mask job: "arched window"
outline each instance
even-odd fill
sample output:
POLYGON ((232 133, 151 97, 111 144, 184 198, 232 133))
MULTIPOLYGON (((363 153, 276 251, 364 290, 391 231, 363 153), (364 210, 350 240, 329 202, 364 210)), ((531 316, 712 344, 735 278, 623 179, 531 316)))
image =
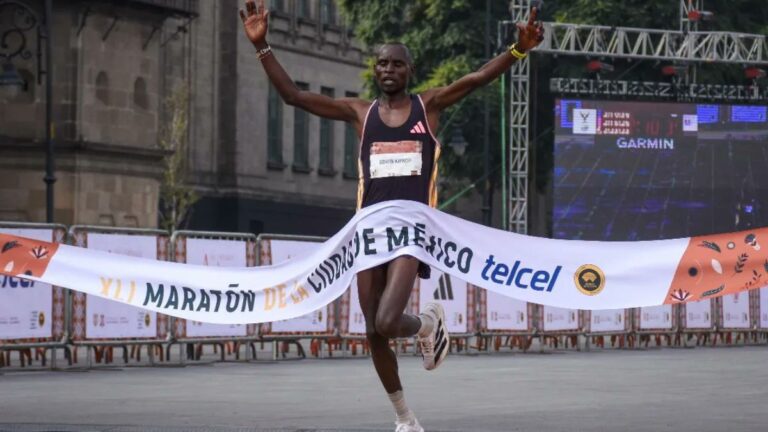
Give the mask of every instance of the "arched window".
POLYGON ((146 81, 143 77, 139 77, 134 81, 133 92, 133 101, 135 106, 146 111, 149 107, 149 103, 147 91, 147 86, 146 81))
POLYGON ((99 101, 105 105, 109 105, 109 80, 108 76, 105 71, 101 71, 97 74, 96 81, 96 97, 99 101))

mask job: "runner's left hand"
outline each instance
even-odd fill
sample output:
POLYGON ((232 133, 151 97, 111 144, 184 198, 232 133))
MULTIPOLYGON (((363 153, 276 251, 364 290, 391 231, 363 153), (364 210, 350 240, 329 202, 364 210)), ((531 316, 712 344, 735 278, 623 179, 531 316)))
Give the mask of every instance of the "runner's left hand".
POLYGON ((538 10, 535 6, 531 10, 528 22, 524 24, 519 22, 517 25, 518 30, 517 49, 522 52, 526 52, 538 46, 544 37, 544 29, 542 23, 537 21, 538 10))

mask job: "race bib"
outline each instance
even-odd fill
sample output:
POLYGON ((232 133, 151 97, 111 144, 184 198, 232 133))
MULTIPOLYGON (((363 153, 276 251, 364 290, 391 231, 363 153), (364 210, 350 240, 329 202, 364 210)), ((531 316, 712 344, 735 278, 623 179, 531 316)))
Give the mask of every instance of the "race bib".
POLYGON ((401 176, 417 176, 421 174, 422 166, 422 142, 418 141, 400 141, 398 142, 374 142, 371 147, 370 160, 370 174, 371 178, 379 178, 401 176))

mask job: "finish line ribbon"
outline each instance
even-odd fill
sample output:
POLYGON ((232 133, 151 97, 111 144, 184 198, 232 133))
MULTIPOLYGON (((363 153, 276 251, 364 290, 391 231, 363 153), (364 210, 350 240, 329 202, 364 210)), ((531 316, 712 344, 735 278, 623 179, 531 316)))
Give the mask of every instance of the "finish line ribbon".
POLYGON ((357 272, 408 254, 439 270, 486 289, 524 301, 565 308, 594 310, 627 308, 693 301, 758 288, 768 283, 768 248, 761 249, 759 239, 768 238, 768 229, 668 240, 633 242, 601 242, 545 239, 520 235, 475 224, 411 201, 389 201, 372 206, 357 213, 343 229, 315 250, 277 265, 246 268, 211 267, 150 260, 0 234, 0 274, 48 283, 173 316, 209 323, 238 324, 276 321, 298 317, 327 305, 345 292, 357 272))

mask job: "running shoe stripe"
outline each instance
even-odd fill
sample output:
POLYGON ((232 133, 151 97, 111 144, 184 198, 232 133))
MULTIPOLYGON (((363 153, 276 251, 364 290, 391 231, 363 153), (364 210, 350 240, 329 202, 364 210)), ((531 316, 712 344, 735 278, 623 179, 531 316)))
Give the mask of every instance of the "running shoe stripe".
POLYGON ((444 352, 447 344, 447 340, 443 340, 438 349, 435 356, 435 361, 436 363, 441 359, 443 355, 443 350, 444 352))

